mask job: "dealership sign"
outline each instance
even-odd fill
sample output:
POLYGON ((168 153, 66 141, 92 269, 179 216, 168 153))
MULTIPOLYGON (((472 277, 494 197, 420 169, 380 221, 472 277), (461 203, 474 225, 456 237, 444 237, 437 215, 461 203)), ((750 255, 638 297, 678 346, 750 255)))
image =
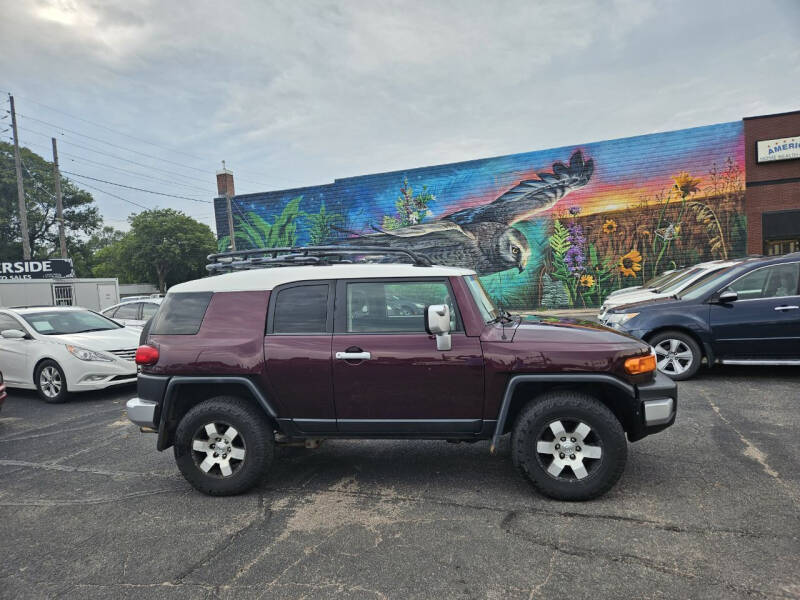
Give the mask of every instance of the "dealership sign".
POLYGON ((49 259, 45 260, 0 261, 0 280, 5 279, 43 279, 65 277, 69 277, 73 276, 73 268, 71 259, 49 259))
POLYGON ((764 162, 776 161, 800 158, 800 136, 769 140, 757 141, 757 162, 761 163, 764 162))

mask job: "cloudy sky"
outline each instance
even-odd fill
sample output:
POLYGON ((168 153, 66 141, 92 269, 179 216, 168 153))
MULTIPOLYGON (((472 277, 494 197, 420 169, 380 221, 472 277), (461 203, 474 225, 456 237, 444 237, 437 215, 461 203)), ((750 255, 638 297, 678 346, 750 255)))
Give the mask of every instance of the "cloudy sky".
POLYGON ((211 225, 216 170, 223 158, 235 174, 238 194, 329 182, 334 178, 539 149, 707 124, 800 108, 800 4, 797 0, 649 1, 406 1, 166 2, 162 1, 0 0, 0 108, 6 109, 5 93, 15 94, 22 143, 50 159, 50 136, 58 137, 62 169, 85 177, 80 182, 96 196, 107 222, 123 228, 126 216, 141 209, 121 199, 145 206, 176 207, 211 225), (182 197, 157 196, 113 183, 182 197))

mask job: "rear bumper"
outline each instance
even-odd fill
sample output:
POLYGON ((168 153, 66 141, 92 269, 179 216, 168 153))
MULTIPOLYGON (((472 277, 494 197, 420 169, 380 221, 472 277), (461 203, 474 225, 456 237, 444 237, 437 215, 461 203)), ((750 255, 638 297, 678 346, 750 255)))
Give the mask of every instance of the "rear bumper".
POLYGON ((158 405, 156 402, 136 397, 129 400, 126 404, 128 419, 140 427, 156 427, 155 418, 156 409, 158 405))

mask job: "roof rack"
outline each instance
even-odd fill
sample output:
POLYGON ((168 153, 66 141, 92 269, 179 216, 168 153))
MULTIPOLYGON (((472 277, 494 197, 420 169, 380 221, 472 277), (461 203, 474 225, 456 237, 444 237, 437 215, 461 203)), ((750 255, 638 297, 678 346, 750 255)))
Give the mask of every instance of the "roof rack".
POLYGON ((206 268, 210 273, 219 273, 232 271, 285 266, 310 265, 350 264, 358 262, 367 263, 373 262, 382 263, 411 262, 414 266, 432 267, 430 260, 426 257, 405 249, 374 246, 344 246, 316 246, 261 248, 212 254, 207 257, 209 262, 206 268), (407 261, 397 261, 397 257, 404 257, 407 261))

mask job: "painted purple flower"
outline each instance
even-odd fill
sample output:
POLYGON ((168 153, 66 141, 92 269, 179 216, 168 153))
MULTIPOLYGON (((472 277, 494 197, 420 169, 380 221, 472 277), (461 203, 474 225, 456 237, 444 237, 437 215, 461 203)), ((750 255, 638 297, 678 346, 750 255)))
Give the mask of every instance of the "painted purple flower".
POLYGON ((574 274, 584 270, 585 266, 585 254, 584 249, 586 241, 582 227, 576 223, 572 223, 567 226, 569 233, 568 238, 571 245, 564 256, 564 262, 570 272, 574 274))
POLYGON ((577 206, 573 206, 569 208, 569 214, 573 216, 575 216, 579 215, 581 211, 581 207, 577 206))

